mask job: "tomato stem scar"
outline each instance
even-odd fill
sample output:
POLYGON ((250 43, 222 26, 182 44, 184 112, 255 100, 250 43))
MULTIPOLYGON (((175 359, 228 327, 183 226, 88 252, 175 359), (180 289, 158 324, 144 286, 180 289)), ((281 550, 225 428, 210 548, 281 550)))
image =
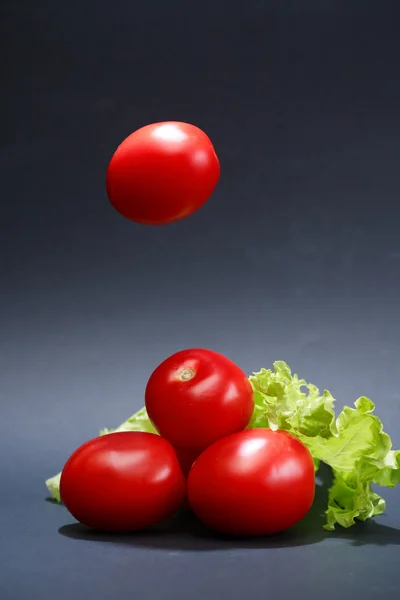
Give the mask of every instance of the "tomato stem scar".
POLYGON ((192 368, 185 368, 181 370, 178 376, 178 379, 181 381, 187 381, 191 379, 195 376, 196 373, 194 369, 192 368))

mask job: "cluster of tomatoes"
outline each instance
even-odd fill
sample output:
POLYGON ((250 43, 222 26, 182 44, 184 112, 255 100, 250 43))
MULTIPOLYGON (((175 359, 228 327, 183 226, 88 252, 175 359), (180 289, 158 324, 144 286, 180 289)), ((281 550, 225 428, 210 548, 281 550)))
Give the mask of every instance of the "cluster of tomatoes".
POLYGON ((150 419, 159 434, 135 431, 111 433, 88 441, 75 451, 65 465, 61 475, 60 492, 62 501, 73 516, 88 527, 108 531, 134 531, 150 527, 171 516, 186 502, 201 521, 219 532, 237 535, 267 535, 288 529, 304 517, 313 503, 315 486, 314 463, 308 449, 298 440, 287 432, 247 428, 254 410, 253 390, 244 372, 228 358, 218 353, 203 349, 189 349, 172 355, 159 365, 149 378, 145 392, 145 404, 150 419))

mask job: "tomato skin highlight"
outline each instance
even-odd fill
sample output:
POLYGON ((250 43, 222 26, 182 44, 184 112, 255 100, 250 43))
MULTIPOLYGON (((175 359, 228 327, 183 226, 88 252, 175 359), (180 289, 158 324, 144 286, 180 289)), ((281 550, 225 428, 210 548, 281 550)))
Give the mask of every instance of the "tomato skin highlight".
POLYGON ((298 439, 286 432, 267 429, 251 429, 227 437, 218 441, 203 452, 191 468, 188 479, 188 500, 191 508, 199 519, 214 529, 226 534, 252 536, 274 534, 290 528, 303 518, 312 506, 315 492, 315 479, 313 459, 309 451, 298 439))
POLYGON ((166 121, 145 126, 133 132, 121 143, 110 160, 106 176, 106 187, 108 198, 116 210, 127 218, 138 223, 149 225, 161 225, 174 222, 189 216, 200 208, 209 198, 217 185, 220 174, 220 164, 210 139, 202 130, 191 124, 174 121, 166 121))
POLYGON ((225 436, 242 430, 248 425, 254 409, 254 399, 252 387, 245 373, 231 360, 219 353, 205 349, 187 349, 175 353, 160 364, 149 377, 145 392, 145 402, 148 415, 158 432, 170 442, 177 450, 178 454, 190 449, 195 457, 204 449, 215 441, 225 436))
POLYGON ((106 531, 133 531, 143 529, 159 522, 172 515, 184 502, 186 490, 186 482, 179 465, 175 451, 168 442, 155 434, 138 432, 119 432, 109 434, 90 440, 78 448, 67 461, 61 474, 60 487, 61 499, 68 510, 78 521, 91 528, 106 531))

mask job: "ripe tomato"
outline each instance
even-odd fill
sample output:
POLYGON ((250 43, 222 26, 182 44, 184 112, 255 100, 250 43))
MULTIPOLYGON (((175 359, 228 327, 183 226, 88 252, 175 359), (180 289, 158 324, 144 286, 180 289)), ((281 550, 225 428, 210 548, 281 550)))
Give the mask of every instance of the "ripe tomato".
POLYGON ((176 448, 190 449, 198 453, 215 441, 229 434, 243 430, 248 424, 254 408, 254 401, 252 388, 244 372, 228 358, 214 351, 203 349, 188 349, 176 353, 168 358, 157 367, 150 377, 146 387, 145 396, 146 408, 150 419, 158 432, 176 448))
POLYGON ((109 200, 116 210, 129 219, 146 225, 159 225, 174 222, 189 216, 207 201, 217 184, 220 174, 220 165, 212 143, 206 134, 196 126, 185 123, 172 121, 152 124, 142 127, 127 137, 116 150, 109 164, 106 177, 106 187, 109 200))
POLYGON ((188 499, 190 506, 199 519, 220 532, 236 535, 263 535, 276 533, 288 529, 304 517, 311 507, 314 499, 315 486, 314 465, 310 452, 299 440, 286 432, 266 429, 251 429, 227 437, 217 442, 204 451, 192 466, 188 479, 188 499))
POLYGON ((75 451, 65 465, 61 475, 60 488, 61 499, 71 514, 79 521, 89 527, 101 530, 116 531, 131 531, 145 528, 157 523, 170 516, 179 508, 185 497, 185 481, 174 450, 168 442, 155 434, 138 432, 119 432, 105 435, 88 441, 75 451))

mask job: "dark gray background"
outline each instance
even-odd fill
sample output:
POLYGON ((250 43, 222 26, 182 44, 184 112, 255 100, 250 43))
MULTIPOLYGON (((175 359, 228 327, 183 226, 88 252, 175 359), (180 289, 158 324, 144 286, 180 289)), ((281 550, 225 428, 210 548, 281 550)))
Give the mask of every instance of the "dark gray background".
POLYGON ((184 532, 182 523, 164 531, 117 540, 83 539, 65 509, 47 502, 44 479, 60 470, 70 452, 104 426, 115 427, 143 404, 143 392, 148 376, 159 362, 178 349, 201 345, 225 353, 249 373, 283 358, 303 377, 333 392, 340 406, 364 394, 373 398, 395 446, 399 446, 400 272, 399 202, 400 102, 398 2, 274 0, 184 2, 180 0, 132 2, 2 0, 1 5, 1 185, 0 400, 1 404, 0 593, 1 600, 57 598, 158 599, 327 598, 399 598, 398 564, 400 536, 399 490, 383 490, 388 502, 387 515, 345 532, 323 533, 320 515, 326 491, 320 490, 316 507, 306 523, 278 539, 234 543, 199 532, 192 522, 184 532), (112 152, 129 133, 144 124, 171 119, 187 121, 202 127, 213 140, 221 161, 222 177, 212 199, 192 218, 163 228, 149 228, 126 221, 110 207, 105 194, 105 171, 112 152))

